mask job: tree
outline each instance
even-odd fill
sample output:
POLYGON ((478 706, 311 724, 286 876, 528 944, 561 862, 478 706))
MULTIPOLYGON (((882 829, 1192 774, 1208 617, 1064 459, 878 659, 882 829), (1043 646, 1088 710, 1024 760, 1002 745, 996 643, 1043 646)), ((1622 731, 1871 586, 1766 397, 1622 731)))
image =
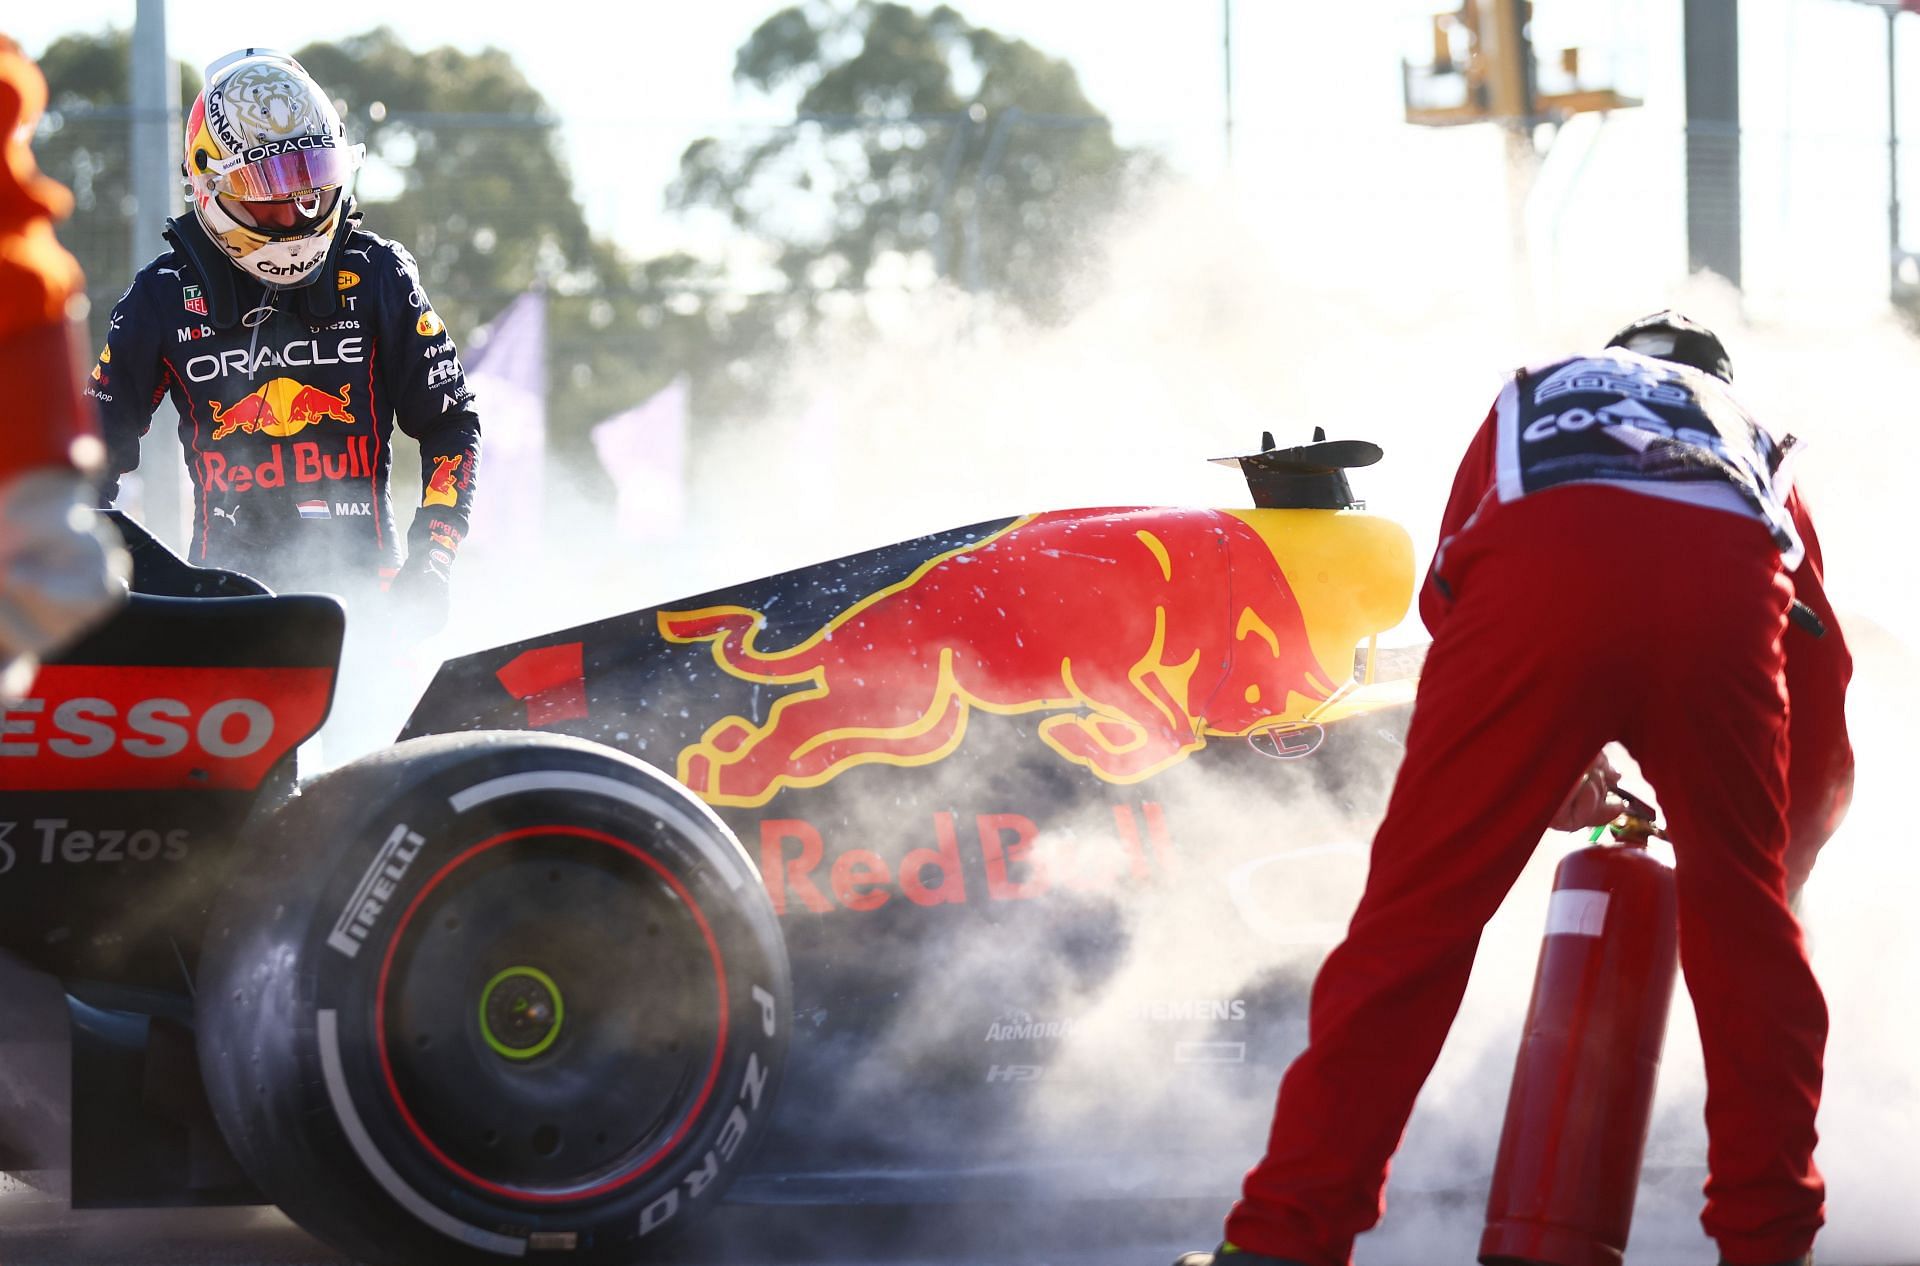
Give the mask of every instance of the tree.
MULTIPOLYGON (((294 54, 338 101, 350 136, 367 143, 373 167, 360 190, 368 228, 405 243, 419 260, 426 289, 457 337, 469 334, 537 280, 550 286, 550 433, 563 456, 584 457, 590 425, 657 390, 705 339, 705 321, 667 306, 671 284, 701 272, 693 260, 671 259, 635 266, 607 243, 592 239, 557 150, 557 122, 505 52, 491 49, 471 54, 444 47, 416 55, 383 28, 334 43, 311 43, 294 54)), ((51 89, 49 114, 34 149, 43 168, 76 192, 76 212, 60 233, 86 269, 96 313, 105 313, 140 266, 164 247, 157 239, 135 259, 129 238, 130 33, 114 30, 61 38, 40 59, 51 89)), ((182 68, 182 111, 201 90, 199 75, 182 68)))
POLYGON ((553 280, 591 266, 591 238, 558 150, 558 122, 506 53, 492 47, 473 54, 448 47, 413 52, 385 27, 333 43, 310 43, 293 54, 317 81, 344 104, 343 118, 350 136, 366 144, 373 173, 363 176, 370 227, 407 245, 419 262, 435 300, 467 324, 485 319, 537 280, 553 280))
POLYGON ((608 331, 638 324, 636 278, 611 247, 592 238, 559 151, 558 121, 506 52, 491 47, 473 54, 446 46, 415 53, 385 27, 337 41, 308 44, 294 52, 304 67, 341 102, 348 134, 367 144, 370 170, 362 178, 367 228, 405 244, 419 263, 427 291, 457 337, 468 334, 537 282, 550 287, 549 311, 550 433, 564 454, 583 456, 589 426, 665 381, 665 368, 630 347, 611 347, 608 331))
MULTIPOLYGON (((787 348, 821 316, 828 295, 882 283, 885 275, 952 278, 1047 319, 1069 311, 1068 277, 1089 256, 1089 242, 1149 163, 1114 143, 1107 122, 1086 100, 1070 67, 1024 43, 969 24, 949 7, 926 13, 869 0, 852 9, 789 7, 762 24, 739 51, 735 76, 763 92, 797 92, 796 121, 753 146, 701 139, 687 149, 670 205, 721 208, 772 252, 772 285, 749 284, 733 262, 675 253, 637 262, 591 234, 559 150, 560 123, 504 50, 409 49, 387 28, 297 49, 295 55, 340 104, 349 136, 368 145, 370 163, 358 189, 368 228, 404 243, 415 255, 436 308, 461 340, 536 282, 549 288, 549 435, 559 456, 592 474, 589 426, 647 397, 679 373, 691 377, 695 416, 709 421, 743 413, 765 401, 787 348)), ((41 59, 53 93, 48 125, 36 148, 48 172, 74 188, 81 208, 63 234, 85 268, 102 313, 147 257, 131 258, 126 225, 129 34, 112 32, 62 38, 41 59)), ((183 106, 199 92, 198 76, 182 72, 183 106)))
POLYGON ((1108 121, 1086 98, 1071 67, 1022 41, 973 25, 945 4, 923 14, 901 4, 862 0, 851 9, 810 2, 786 8, 762 22, 738 52, 735 80, 762 93, 795 95, 794 124, 748 144, 702 138, 686 149, 669 204, 682 209, 712 208, 769 244, 782 292, 814 306, 825 292, 873 286, 886 274, 905 279, 939 277, 1003 298, 1031 317, 1056 320, 1072 309, 1071 279, 1089 260, 1101 225, 1154 168, 1151 160, 1115 144, 1108 121))
POLYGON ((331 43, 309 43, 294 55, 341 102, 348 133, 368 145, 370 171, 362 178, 367 227, 405 243, 418 259, 426 289, 457 336, 490 319, 530 285, 545 284, 549 293, 549 438, 556 455, 589 480, 599 479, 588 436, 591 425, 642 400, 682 371, 694 374, 696 404, 726 354, 725 316, 690 298, 719 286, 718 270, 681 254, 636 262, 590 232, 559 150, 559 122, 504 50, 409 49, 386 27, 331 43))
MULTIPOLYGON (((62 242, 77 256, 86 271, 89 297, 95 311, 104 314, 125 288, 137 267, 161 252, 165 244, 158 239, 135 246, 129 226, 132 186, 129 135, 132 118, 130 77, 131 33, 112 29, 96 35, 66 35, 52 42, 38 61, 49 88, 48 109, 33 147, 40 168, 74 192, 74 215, 57 228, 62 242)), ((183 65, 180 69, 181 101, 190 103, 200 90, 199 74, 183 65)))

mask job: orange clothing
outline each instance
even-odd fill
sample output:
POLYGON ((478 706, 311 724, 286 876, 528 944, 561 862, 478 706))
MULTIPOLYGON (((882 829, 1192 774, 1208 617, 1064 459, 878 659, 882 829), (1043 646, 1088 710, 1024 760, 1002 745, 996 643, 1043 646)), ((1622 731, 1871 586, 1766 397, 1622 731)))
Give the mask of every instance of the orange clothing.
POLYGON ((7 418, 0 428, 0 483, 30 469, 73 464, 73 441, 97 434, 97 422, 80 392, 82 351, 68 305, 82 291, 82 275, 76 260, 57 242, 51 224, 70 210, 71 198, 63 187, 39 172, 27 142, 46 103, 46 84, 39 71, 12 40, 0 34, 0 146, 4 146, 4 162, 0 162, 0 378, 8 392, 7 418))

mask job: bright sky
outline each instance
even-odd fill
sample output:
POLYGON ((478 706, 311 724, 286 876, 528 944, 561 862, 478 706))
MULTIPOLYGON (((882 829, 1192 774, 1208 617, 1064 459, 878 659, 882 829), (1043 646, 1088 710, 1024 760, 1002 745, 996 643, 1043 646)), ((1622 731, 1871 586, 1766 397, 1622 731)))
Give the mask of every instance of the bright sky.
MULTIPOLYGON (((701 4, 559 2, 533 13, 525 4, 480 0, 458 6, 394 6, 382 0, 335 0, 327 5, 262 7, 241 24, 224 5, 175 3, 169 11, 173 55, 202 65, 244 41, 291 49, 313 38, 336 38, 388 23, 413 47, 504 45, 563 120, 578 190, 593 224, 639 253, 669 245, 685 231, 660 213, 661 194, 687 141, 777 118, 768 104, 736 94, 730 75, 735 47, 776 5, 773 0, 709 0, 701 4)), ((1424 54, 1425 16, 1451 6, 1451 0, 1288 4, 1239 2, 1234 8, 1236 178, 1250 201, 1329 207, 1330 222, 1389 242, 1412 206, 1425 218, 1458 216, 1465 232, 1491 217, 1505 221, 1505 181, 1482 165, 1496 149, 1488 127, 1441 134, 1402 123, 1399 57, 1424 54)), ((1849 0, 1748 0, 1741 5, 1750 288, 1764 292, 1864 269, 1863 296, 1881 289, 1886 235, 1884 16, 1849 0), (1843 265, 1808 258, 1809 238, 1852 244, 1843 265)), ((962 0, 969 19, 1024 38, 1074 64, 1092 101, 1114 119, 1123 142, 1156 146, 1192 177, 1213 182, 1223 174, 1222 3, 1170 0, 1100 8, 1069 0, 962 0)), ((1531 214, 1534 233, 1567 254, 1584 216, 1612 201, 1679 192, 1674 164, 1680 120, 1680 0, 1538 0, 1535 43, 1544 50, 1582 44, 1589 76, 1645 97, 1646 109, 1618 115, 1597 144, 1572 135, 1553 158, 1531 214), (1640 170, 1608 164, 1637 153, 1640 170)), ((60 5, 16 6, 10 32, 36 54, 61 33, 133 23, 134 0, 68 0, 60 5)), ((1910 83, 1920 80, 1920 18, 1907 19, 1903 61, 1910 83)), ((1275 213, 1291 232, 1315 221, 1310 207, 1275 213)), ((1909 93, 1904 127, 1920 137, 1920 92, 1909 93)), ((1911 245, 1920 245, 1920 217, 1912 217, 1911 245)))

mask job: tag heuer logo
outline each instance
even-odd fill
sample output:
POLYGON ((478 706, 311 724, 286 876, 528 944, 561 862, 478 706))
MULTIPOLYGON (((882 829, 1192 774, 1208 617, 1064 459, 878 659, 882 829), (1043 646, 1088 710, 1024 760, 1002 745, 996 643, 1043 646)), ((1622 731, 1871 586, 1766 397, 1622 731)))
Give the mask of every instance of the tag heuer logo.
POLYGON ((200 287, 196 285, 190 285, 183 288, 182 296, 184 309, 199 316, 208 316, 208 306, 200 287))

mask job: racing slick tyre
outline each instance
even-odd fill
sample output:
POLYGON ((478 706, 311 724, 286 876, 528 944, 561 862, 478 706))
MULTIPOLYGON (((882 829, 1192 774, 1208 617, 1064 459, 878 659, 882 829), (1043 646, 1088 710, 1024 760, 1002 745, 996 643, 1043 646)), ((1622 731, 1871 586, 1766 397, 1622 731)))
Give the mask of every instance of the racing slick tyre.
POLYGON ((211 920, 197 988, 200 1066, 217 1119, 249 1176, 296 1221, 349 1254, 376 1263, 547 1261, 601 1265, 654 1259, 654 1245, 716 1201, 766 1127, 785 1058, 791 1011, 788 957, 769 900, 749 857, 719 818, 673 780, 639 761, 584 740, 505 731, 410 740, 321 777, 260 822, 211 920))

